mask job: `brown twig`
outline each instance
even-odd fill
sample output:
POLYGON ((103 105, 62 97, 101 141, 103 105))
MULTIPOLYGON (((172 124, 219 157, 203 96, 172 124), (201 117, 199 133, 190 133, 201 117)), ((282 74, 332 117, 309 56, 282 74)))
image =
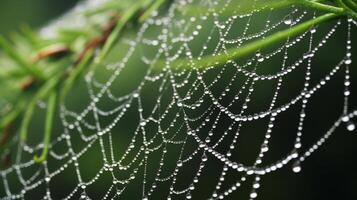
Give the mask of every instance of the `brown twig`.
POLYGON ((8 141, 11 135, 11 124, 8 124, 4 129, 0 139, 0 146, 4 146, 8 141))
POLYGON ((9 151, 5 153, 4 154, 1 158, 1 160, 2 168, 5 169, 9 167, 10 165, 11 167, 11 152, 9 151))
POLYGON ((34 85, 36 81, 33 77, 31 77, 27 79, 22 83, 21 83, 20 87, 22 91, 26 91, 32 88, 34 85))
POLYGON ((75 62, 75 64, 78 64, 85 56, 89 51, 98 47, 101 47, 105 43, 116 25, 117 21, 118 19, 119 21, 120 15, 118 14, 114 14, 110 19, 108 23, 104 26, 102 30, 102 34, 100 36, 96 36, 90 39, 88 43, 86 45, 84 49, 79 55, 75 62))
POLYGON ((55 45, 51 45, 42 50, 35 55, 34 62, 36 62, 42 59, 50 57, 60 56, 70 52, 71 51, 69 47, 65 45, 61 44, 53 44, 55 45))

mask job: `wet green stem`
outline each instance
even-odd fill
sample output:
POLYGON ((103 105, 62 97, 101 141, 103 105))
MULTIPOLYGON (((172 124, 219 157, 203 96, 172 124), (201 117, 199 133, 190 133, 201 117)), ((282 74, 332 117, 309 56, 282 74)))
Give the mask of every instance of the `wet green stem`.
MULTIPOLYGON (((185 65, 190 66, 194 66, 199 68, 203 68, 208 67, 214 65, 219 65, 225 63, 230 60, 234 60, 251 54, 257 51, 268 47, 276 43, 283 41, 289 37, 292 37, 302 33, 308 30, 312 27, 322 23, 339 17, 340 16, 333 13, 329 13, 331 14, 326 14, 321 16, 302 23, 288 29, 278 32, 267 37, 250 43, 246 45, 236 48, 229 49, 224 53, 217 55, 209 55, 196 60, 180 59, 171 63, 169 67, 176 67, 185 65)), ((163 61, 162 63, 157 64, 162 68, 165 65, 163 61)))
POLYGON ((42 150, 42 152, 40 156, 35 155, 34 157, 34 161, 40 163, 42 163, 46 158, 49 150, 51 135, 52 135, 53 123, 57 105, 57 91, 53 91, 50 95, 47 102, 47 111, 45 125, 44 139, 43 142, 44 146, 42 150))

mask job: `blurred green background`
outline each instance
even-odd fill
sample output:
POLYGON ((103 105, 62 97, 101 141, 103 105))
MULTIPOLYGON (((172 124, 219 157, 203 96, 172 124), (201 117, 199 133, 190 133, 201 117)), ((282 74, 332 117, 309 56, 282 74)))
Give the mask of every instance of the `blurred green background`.
MULTIPOLYGON (((271 200, 334 199, 357 199, 357 173, 356 169, 357 160, 355 155, 357 151, 357 133, 348 133, 342 125, 326 144, 303 164, 302 173, 294 174, 289 166, 275 173, 264 176, 258 198, 264 200, 271 200)), ((0 34, 10 34, 23 24, 27 24, 34 28, 37 28, 64 12, 74 5, 78 1, 70 0, 0 0, 0 34)), ((339 80, 323 90, 313 101, 310 107, 317 108, 308 115, 305 132, 303 138, 303 144, 311 144, 325 132, 341 111, 341 100, 343 90, 342 83, 343 73, 338 74, 339 80)), ((276 146, 269 158, 279 158, 281 153, 288 148, 288 144, 291 144, 289 134, 295 135, 296 121, 296 114, 299 109, 297 108, 284 116, 279 122, 279 129, 274 134, 272 143, 276 146)), ((341 52, 333 52, 333 49, 343 49, 345 44, 345 31, 340 31, 337 38, 329 42, 329 50, 325 50, 314 63, 317 68, 313 70, 317 74, 324 74, 325 70, 337 59, 341 57, 341 52)), ((241 141, 249 140, 259 142, 258 136, 251 135, 259 131, 259 128, 252 127, 244 130, 252 134, 241 138, 241 141)), ((247 185, 238 195, 232 195, 230 199, 247 199, 250 189, 247 185)), ((125 199, 136 199, 142 190, 137 182, 137 188, 130 188, 131 194, 127 195, 125 199)), ((65 184, 71 185, 67 178, 75 174, 69 174, 64 176, 53 186, 58 188, 65 184)), ((351 69, 353 78, 352 85, 357 83, 357 67, 354 63, 351 69)), ((87 159, 86 164, 101 165, 101 163, 93 163, 92 156, 99 156, 99 149, 87 159)), ((246 146, 246 155, 239 155, 244 159, 248 160, 249 155, 257 152, 248 151, 250 146, 246 146)), ((290 80, 285 91, 289 91, 289 87, 297 86, 299 81, 290 80)), ((356 94, 351 97, 351 107, 356 108, 357 104, 356 94)), ((77 96, 72 98, 74 106, 82 103, 77 96)), ((107 187, 107 183, 100 183, 94 191, 101 191, 101 187, 107 187)), ((264 98, 264 91, 268 90, 267 86, 261 86, 262 95, 255 98, 264 98)), ((282 98, 288 99, 295 94, 284 94, 282 98)), ((206 184, 214 183, 215 178, 208 178, 206 184)), ((199 194, 193 194, 194 199, 201 199, 199 194)), ((128 127, 134 125, 133 121, 128 120, 128 127)), ((96 171, 88 168, 82 172, 91 172, 96 171)), ((201 190, 203 199, 207 195, 201 190)), ((356 37, 356 29, 351 34, 356 37)), ((219 168, 218 164, 211 169, 219 168)), ((357 46, 353 50, 356 55, 357 46)), ((346 29, 346 23, 342 24, 346 29)), ((125 143, 117 138, 121 143, 125 143)), ((248 144, 239 144, 243 146, 248 144)))
POLYGON ((7 34, 12 32, 16 30, 21 25, 26 24, 31 26, 35 28, 39 27, 50 20, 64 12, 78 2, 78 0, 28 0, 24 1, 16 0, 1 0, 0 5, 0 17, 1 21, 0 30, 0 34, 7 34))

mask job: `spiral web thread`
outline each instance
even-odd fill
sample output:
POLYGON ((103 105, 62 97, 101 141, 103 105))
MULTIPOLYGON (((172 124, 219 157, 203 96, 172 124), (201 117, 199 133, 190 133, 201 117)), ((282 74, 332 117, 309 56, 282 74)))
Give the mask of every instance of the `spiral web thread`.
POLYGON ((24 145, 17 154, 16 163, 1 172, 1 199, 28 199, 31 192, 37 192, 44 199, 123 199, 132 186, 140 199, 202 199, 228 199, 238 193, 243 185, 249 188, 249 199, 257 199, 263 176, 285 167, 292 167, 292 172, 299 172, 304 161, 324 144, 341 124, 346 123, 348 130, 353 131, 355 126, 351 120, 357 115, 357 110, 351 111, 348 104, 350 93, 350 73, 349 68, 352 62, 352 49, 351 31, 356 28, 356 22, 351 19, 333 21, 327 30, 316 26, 294 38, 289 38, 279 46, 269 50, 260 51, 247 58, 227 61, 224 65, 204 68, 197 66, 181 66, 171 67, 171 63, 183 57, 191 61, 209 54, 225 53, 228 48, 241 46, 259 38, 263 38, 275 31, 288 28, 318 15, 299 7, 287 8, 277 15, 275 10, 262 12, 258 10, 244 15, 231 14, 222 18, 227 8, 238 5, 230 0, 214 1, 216 0, 180 1, 172 3, 166 14, 160 15, 156 13, 142 25, 134 38, 125 36, 121 41, 125 53, 118 53, 117 57, 121 57, 120 62, 107 64, 90 70, 82 81, 85 85, 89 100, 83 109, 70 109, 71 104, 61 105, 60 117, 62 126, 62 133, 54 136, 48 160, 40 165, 32 161, 33 156, 43 148, 42 143, 24 145), (337 77, 337 73, 344 74, 344 90, 341 94, 343 101, 343 110, 327 130, 315 143, 304 146, 302 139, 310 99, 337 77), (294 108, 298 108, 294 112, 298 120, 290 137, 294 138, 289 150, 281 155, 281 159, 264 161, 265 157, 272 147, 270 143, 280 115, 294 108), (338 62, 326 68, 323 76, 313 82, 313 59, 319 59, 318 54, 343 26, 346 25, 347 29, 342 31, 346 36, 344 54, 338 62), (238 153, 241 148, 238 144, 246 126, 259 120, 263 125, 264 132, 249 132, 261 138, 258 149, 253 150, 255 157, 248 163, 241 162, 238 153), (257 111, 253 99, 260 82, 273 82, 270 95, 262 100, 267 103, 257 111), (296 78, 299 74, 303 78, 295 96, 282 100, 278 100, 284 89, 285 81, 290 77, 296 78), (145 72, 138 83, 134 88, 120 90, 118 85, 127 84, 126 70, 130 70, 134 65, 145 72), (179 9, 192 4, 208 8, 210 12, 201 16, 192 16, 179 9), (94 151, 101 151, 91 160, 100 166, 89 176, 82 170, 93 166, 82 164, 81 158, 90 155, 94 151), (58 177, 68 177, 69 190, 58 195, 59 187, 53 187, 58 177), (205 189, 202 196, 197 196, 205 176, 212 177, 210 190, 205 189), (264 73, 260 69, 268 68, 267 62, 274 59, 278 60, 279 66, 274 72, 264 73), (292 54, 294 47, 302 43, 305 47, 305 53, 292 54), (107 183, 97 189, 101 194, 91 192, 95 185, 105 179, 107 183), (161 70, 156 70, 155 65, 163 59, 167 65, 161 70), (260 30, 253 27, 257 19, 265 21, 260 30), (129 120, 134 125, 132 129, 125 127, 129 120), (211 174, 207 174, 212 165, 216 167, 211 174), (152 34, 152 30, 159 30, 159 34, 152 34), (197 38, 206 38, 202 41, 196 41, 197 38), (130 138, 122 142, 121 138, 130 138), (70 173, 71 177, 63 174, 70 173))

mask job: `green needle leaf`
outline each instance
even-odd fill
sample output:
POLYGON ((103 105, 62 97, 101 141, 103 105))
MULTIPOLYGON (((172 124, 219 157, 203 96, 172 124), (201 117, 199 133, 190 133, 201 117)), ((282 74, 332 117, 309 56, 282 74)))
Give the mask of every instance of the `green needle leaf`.
MULTIPOLYGON (((302 0, 260 0, 254 3, 253 4, 251 0, 240 0, 242 1, 237 1, 237 3, 234 7, 234 3, 232 6, 227 7, 223 13, 220 13, 221 16, 228 15, 233 15, 233 14, 237 15, 248 14, 257 10, 261 11, 265 10, 278 9, 287 7, 294 4, 302 0)), ((199 6, 197 5, 185 5, 178 8, 187 15, 196 16, 204 15, 211 12, 215 12, 216 10, 220 10, 219 6, 211 8, 199 6)))
MULTIPOLYGON (((292 37, 297 35, 307 30, 316 25, 326 21, 331 20, 339 16, 335 14, 326 14, 321 16, 302 23, 286 30, 281 31, 273 34, 267 37, 250 43, 240 47, 241 48, 233 48, 229 49, 224 53, 216 55, 209 55, 204 57, 200 59, 193 60, 183 59, 176 60, 175 62, 170 63, 170 67, 175 67, 184 65, 191 66, 193 65, 197 67, 206 67, 214 65, 219 65, 224 63, 230 60, 234 60, 246 56, 255 52, 258 50, 263 49, 273 44, 284 40, 288 38, 288 37, 292 37)), ((157 66, 161 68, 165 65, 165 62, 160 61, 157 66)))
POLYGON ((46 158, 48 153, 53 126, 53 122, 56 110, 57 93, 58 92, 54 91, 50 94, 47 104, 47 111, 45 125, 44 142, 43 140, 44 146, 42 152, 40 156, 35 155, 34 160, 34 161, 38 163, 42 163, 46 158))
POLYGON ((0 36, 0 46, 7 55, 21 67, 37 79, 42 80, 46 79, 45 78, 42 72, 36 68, 37 67, 30 64, 13 48, 11 44, 7 42, 7 41, 4 37, 0 36))
POLYGON ((36 106, 36 103, 32 103, 32 101, 27 108, 26 112, 25 113, 21 124, 20 131, 20 137, 21 141, 26 141, 27 139, 29 123, 30 123, 33 113, 34 110, 36 106))

